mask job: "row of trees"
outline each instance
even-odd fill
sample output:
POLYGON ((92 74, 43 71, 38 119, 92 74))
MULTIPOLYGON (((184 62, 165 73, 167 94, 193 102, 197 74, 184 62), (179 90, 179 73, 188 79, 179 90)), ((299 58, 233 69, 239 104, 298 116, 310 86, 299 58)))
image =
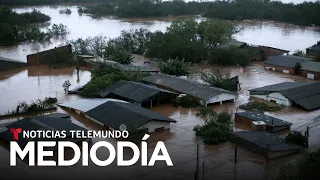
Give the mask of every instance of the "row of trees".
POLYGON ((38 5, 49 4, 66 3, 83 3, 100 2, 104 2, 107 0, 27 0, 0 0, 0 4, 3 5, 38 5))
POLYGON ((183 15, 202 15, 209 17, 219 18, 229 20, 259 19, 268 20, 280 21, 303 25, 309 25, 313 24, 320 25, 320 3, 318 2, 305 2, 298 4, 289 3, 291 4, 283 3, 279 1, 261 0, 232 0, 224 1, 202 2, 185 2, 181 0, 166 1, 158 0, 119 0, 117 1, 110 1, 102 5, 96 5, 90 6, 82 10, 82 12, 91 14, 95 16, 100 16, 111 15, 119 17, 161 17, 183 15))
POLYGON ((50 17, 34 9, 32 12, 23 13, 19 14, 6 7, 0 7, 0 45, 11 45, 22 42, 46 41, 51 39, 52 36, 65 35, 69 33, 66 26, 60 24, 58 25, 53 23, 52 27, 47 29, 47 32, 41 31, 38 23, 44 23, 50 21, 50 17))

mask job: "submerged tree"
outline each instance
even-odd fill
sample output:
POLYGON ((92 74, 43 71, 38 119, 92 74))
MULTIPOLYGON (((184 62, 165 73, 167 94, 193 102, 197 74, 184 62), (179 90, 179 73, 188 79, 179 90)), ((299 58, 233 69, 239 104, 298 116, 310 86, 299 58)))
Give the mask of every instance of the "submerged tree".
POLYGON ((229 73, 223 73, 218 70, 213 70, 209 72, 202 72, 201 75, 201 79, 205 82, 211 86, 213 86, 228 90, 233 91, 237 91, 238 89, 238 84, 231 79, 229 73))
POLYGON ((159 67, 162 73, 171 75, 182 76, 188 75, 190 72, 190 67, 191 63, 189 62, 185 62, 184 59, 180 60, 179 59, 177 56, 175 59, 171 59, 171 58, 165 62, 161 62, 159 65, 159 67))

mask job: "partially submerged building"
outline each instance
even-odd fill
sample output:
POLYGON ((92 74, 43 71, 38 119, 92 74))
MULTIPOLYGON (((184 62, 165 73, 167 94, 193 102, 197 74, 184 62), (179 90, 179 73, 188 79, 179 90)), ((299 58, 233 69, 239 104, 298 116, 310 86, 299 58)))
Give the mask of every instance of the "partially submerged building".
POLYGON ((256 53, 256 56, 254 56, 253 60, 259 61, 263 61, 267 59, 271 56, 279 55, 283 55, 287 54, 287 56, 290 51, 276 48, 272 47, 265 46, 259 45, 256 47, 258 49, 259 53, 256 53))
POLYGON ((307 110, 312 110, 320 108, 320 83, 314 83, 294 82, 286 82, 267 86, 249 90, 250 96, 255 97, 269 101, 276 102, 278 104, 288 106, 292 106, 292 105, 301 107, 307 110))
POLYGON ((309 78, 307 79, 320 80, 320 62, 312 61, 307 61, 305 62, 304 62, 300 65, 302 66, 300 70, 300 74, 304 77, 309 78))
POLYGON ((286 142, 285 139, 276 135, 267 133, 268 132, 252 131, 239 131, 237 132, 233 132, 232 134, 231 141, 241 146, 249 149, 252 150, 257 153, 268 157, 269 158, 274 158, 294 153, 298 152, 304 148, 304 147, 286 142))
POLYGON ((249 125, 251 125, 255 122, 263 122, 263 123, 266 127, 266 131, 271 132, 275 132, 285 130, 290 130, 290 125, 291 127, 292 123, 286 121, 270 116, 263 114, 265 113, 257 112, 252 112, 248 111, 246 112, 240 112, 235 114, 235 122, 242 123, 249 125))
POLYGON ((158 103, 162 100, 167 100, 177 95, 177 94, 164 89, 159 88, 155 86, 145 84, 137 82, 127 81, 121 80, 109 86, 102 90, 99 94, 100 97, 105 98, 112 98, 124 100, 142 106, 147 105, 152 107, 154 103, 160 104, 158 103))
MULTIPOLYGON (((30 131, 32 130, 57 131, 61 132, 62 131, 66 131, 66 138, 61 139, 59 140, 66 140, 71 141, 76 143, 79 142, 83 141, 85 139, 73 138, 72 139, 70 130, 78 130, 85 131, 87 130, 71 122, 71 120, 67 118, 51 117, 48 114, 47 116, 29 117, 24 118, 24 119, 13 122, 5 125, 4 130, 2 127, 2 131, 0 134, 0 139, 1 139, 8 142, 14 140, 13 137, 12 133, 10 131, 11 128, 22 128, 22 130, 26 130, 30 131)), ((19 138, 17 141, 20 146, 23 147, 30 141, 41 141, 48 140, 52 141, 53 140, 58 141, 59 139, 35 138, 19 138)), ((54 116, 56 115, 51 115, 54 116)))
POLYGON ((308 58, 295 56, 289 55, 280 55, 278 56, 271 56, 265 61, 264 62, 265 69, 270 70, 277 71, 275 72, 280 72, 288 74, 296 74, 296 68, 297 64, 300 64, 302 67, 304 62, 310 61, 313 59, 308 58))
POLYGON ((201 104, 206 106, 209 104, 218 103, 222 104, 223 102, 232 100, 233 101, 236 99, 237 95, 236 93, 230 91, 215 87, 210 86, 197 82, 184 79, 174 76, 162 74, 158 73, 144 78, 144 81, 150 84, 152 84, 164 89, 175 92, 181 94, 185 94, 196 99, 200 101, 201 104))
POLYGON ((19 68, 23 67, 27 65, 27 63, 21 61, 15 60, 8 58, 0 56, 0 71, 4 71, 6 70, 19 68))
POLYGON ((176 121, 172 119, 146 109, 137 105, 129 103, 124 101, 112 99, 82 99, 73 101, 59 104, 59 106, 67 108, 74 111, 99 124, 109 129, 116 130, 120 129, 120 126, 126 126, 127 130, 138 129, 144 129, 150 132, 166 129, 170 129, 170 123, 175 123, 176 121))
POLYGON ((306 53, 307 55, 315 58, 319 58, 320 56, 320 41, 316 41, 318 42, 314 45, 306 49, 306 53))
POLYGON ((247 45, 247 43, 243 42, 233 39, 224 43, 219 44, 217 47, 217 48, 221 49, 234 47, 241 48, 246 47, 247 45))

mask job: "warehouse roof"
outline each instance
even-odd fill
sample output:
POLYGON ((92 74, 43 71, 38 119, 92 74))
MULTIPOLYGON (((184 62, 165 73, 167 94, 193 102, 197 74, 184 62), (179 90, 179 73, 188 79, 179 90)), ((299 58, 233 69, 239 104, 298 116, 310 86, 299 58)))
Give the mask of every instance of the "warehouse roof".
POLYGON ((282 82, 284 83, 280 83, 266 86, 249 90, 251 94, 255 94, 257 92, 266 92, 268 93, 273 92, 277 92, 290 89, 293 88, 299 87, 307 84, 309 83, 301 82, 282 82))
POLYGON ((229 94, 236 95, 236 93, 219 88, 210 86, 197 82, 184 79, 174 76, 167 75, 157 73, 159 74, 154 74, 145 78, 144 77, 144 81, 164 87, 168 88, 168 89, 192 96, 203 100, 208 100, 213 97, 222 94, 229 94))
POLYGON ((268 132, 254 131, 237 131, 239 132, 234 132, 232 133, 233 137, 239 138, 246 141, 247 143, 258 147, 264 150, 268 150, 268 144, 269 146, 269 152, 286 151, 298 150, 302 149, 302 147, 294 144, 287 143, 284 138, 282 138, 276 135, 267 133, 268 132))
POLYGON ((119 129, 120 125, 124 124, 129 129, 133 128, 137 128, 145 124, 150 121, 158 121, 173 122, 177 122, 172 119, 157 113, 151 111, 139 106, 129 103, 118 102, 114 102, 110 101, 99 106, 87 112, 86 114, 96 120, 100 122, 106 126, 111 127, 115 129, 119 129))
POLYGON ((302 66, 301 69, 304 70, 315 72, 320 72, 320 62, 312 61, 308 61, 304 62, 300 65, 302 66))
POLYGON ((86 112, 100 105, 109 101, 126 102, 124 101, 123 101, 115 99, 104 99, 94 98, 92 99, 80 99, 68 102, 66 102, 58 104, 60 106, 69 108, 81 111, 82 112, 86 112))
POLYGON ((290 68, 294 68, 298 62, 299 63, 302 64, 303 62, 312 60, 312 59, 301 57, 289 55, 279 55, 277 56, 271 56, 263 63, 268 64, 278 66, 290 68))
POLYGON ((293 124, 291 123, 286 121, 270 116, 266 115, 263 113, 258 112, 254 112, 246 111, 248 112, 244 112, 236 113, 236 115, 244 117, 252 121, 263 121, 266 125, 271 126, 277 127, 280 126, 290 126, 293 124))
POLYGON ((106 97, 110 94, 118 96, 141 103, 142 102, 149 99, 158 94, 162 92, 163 93, 172 93, 172 92, 162 89, 158 88, 155 86, 148 85, 141 83, 129 81, 125 81, 121 80, 111 85, 104 89, 99 93, 100 97, 106 98, 104 97, 106 97))

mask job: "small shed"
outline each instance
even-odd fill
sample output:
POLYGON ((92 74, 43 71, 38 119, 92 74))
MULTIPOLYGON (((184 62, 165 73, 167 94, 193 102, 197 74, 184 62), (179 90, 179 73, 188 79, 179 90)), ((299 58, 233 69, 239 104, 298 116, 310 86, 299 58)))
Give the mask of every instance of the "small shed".
POLYGON ((252 126, 253 123, 256 122, 261 122, 265 123, 266 129, 266 131, 271 132, 276 132, 278 131, 290 129, 290 125, 291 127, 292 123, 286 121, 270 116, 263 114, 265 113, 247 111, 245 112, 240 112, 235 114, 235 121, 237 122, 246 124, 252 126))
POLYGON ((231 142, 252 150, 257 153, 268 157, 269 158, 274 158, 294 153, 296 153, 303 149, 304 147, 286 142, 285 139, 279 136, 265 132, 255 131, 237 131, 239 132, 234 132, 232 133, 231 142))

